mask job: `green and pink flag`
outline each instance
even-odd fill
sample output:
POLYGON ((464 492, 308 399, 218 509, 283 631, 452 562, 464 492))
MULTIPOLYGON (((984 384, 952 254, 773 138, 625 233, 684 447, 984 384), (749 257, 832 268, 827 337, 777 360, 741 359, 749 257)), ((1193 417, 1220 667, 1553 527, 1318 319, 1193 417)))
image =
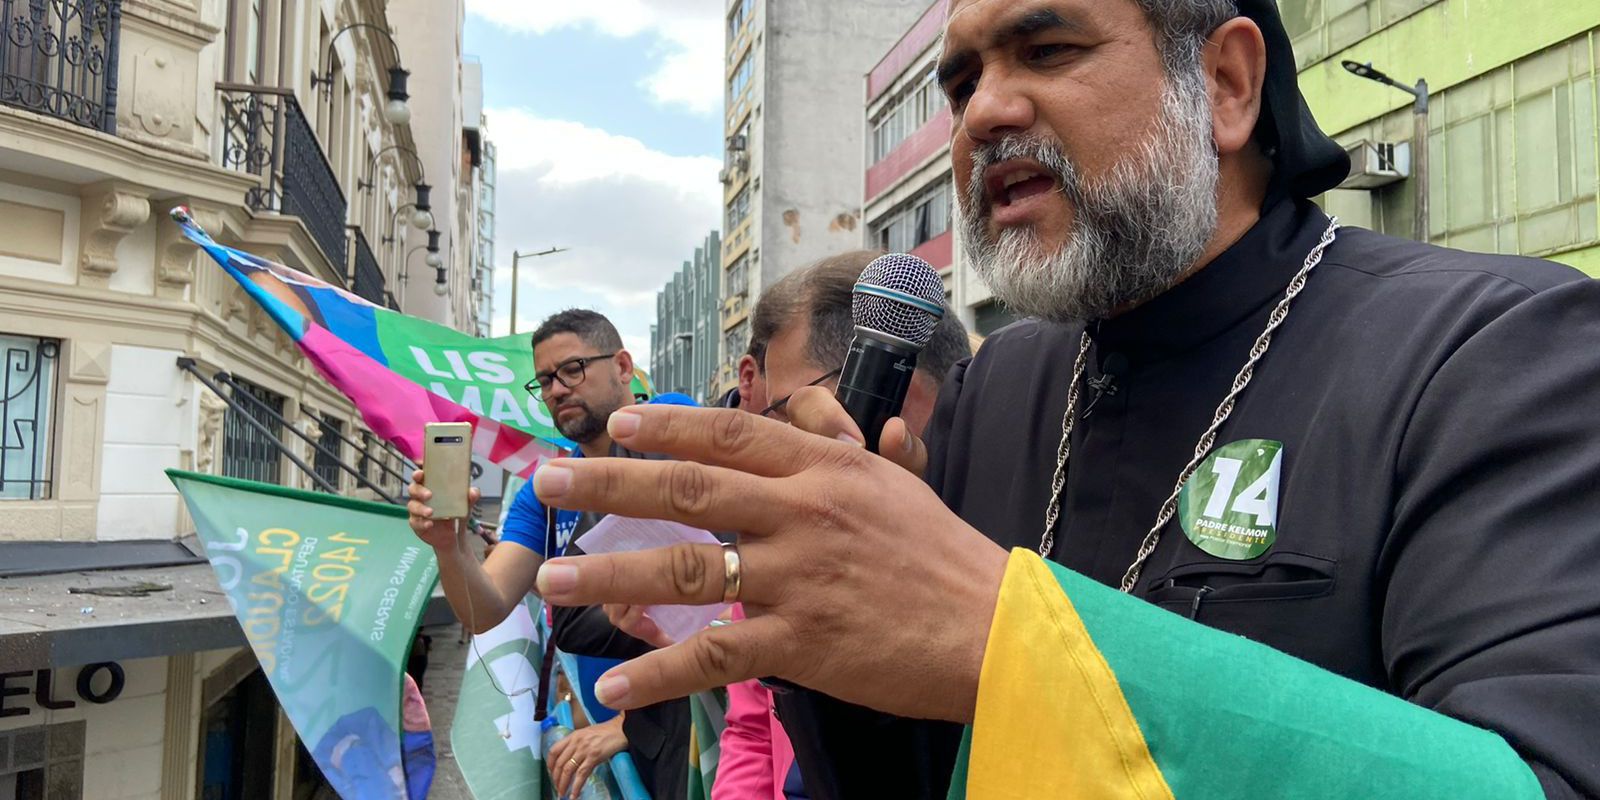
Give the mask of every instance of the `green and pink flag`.
MULTIPOLYGON (((479 338, 377 305, 312 276, 214 241, 181 206, 170 212, 186 236, 206 251, 296 343, 315 368, 356 406, 368 427, 414 461, 422 457, 423 426, 430 422, 467 422, 474 425, 473 453, 515 474, 528 478, 541 462, 573 447, 556 429, 541 400, 522 388, 536 372, 527 335, 479 338)), ((646 374, 636 370, 634 392, 646 396, 653 394, 646 374)))

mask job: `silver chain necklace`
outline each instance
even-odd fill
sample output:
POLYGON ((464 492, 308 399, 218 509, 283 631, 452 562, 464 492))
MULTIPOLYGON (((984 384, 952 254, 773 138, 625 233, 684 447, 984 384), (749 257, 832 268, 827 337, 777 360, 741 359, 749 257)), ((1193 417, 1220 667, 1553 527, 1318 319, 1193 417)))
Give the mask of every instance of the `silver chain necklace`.
MULTIPOLYGON (((1161 506, 1155 524, 1147 533, 1134 560, 1125 573, 1119 588, 1125 593, 1131 593, 1140 576, 1144 564, 1159 544, 1162 530, 1175 514, 1181 490, 1213 447, 1217 433, 1231 414, 1237 399, 1252 379, 1255 367, 1268 351, 1272 335, 1286 320, 1292 302, 1303 290, 1310 272, 1321 262, 1324 252, 1335 240, 1339 224, 1337 218, 1330 218, 1328 227, 1317 244, 1309 253, 1302 268, 1291 280, 1284 296, 1272 312, 1265 328, 1251 348, 1248 359, 1233 381, 1232 387, 1217 409, 1211 424, 1196 444, 1193 457, 1180 474, 1175 487, 1161 506)), ((1070 440, 1074 425, 1081 382, 1087 363, 1091 340, 1086 328, 1081 338, 1062 423, 1062 433, 1043 534, 1038 550, 1041 557, 1048 558, 1054 546, 1055 531, 1061 510, 1061 498, 1065 483, 1070 452, 1070 440)))

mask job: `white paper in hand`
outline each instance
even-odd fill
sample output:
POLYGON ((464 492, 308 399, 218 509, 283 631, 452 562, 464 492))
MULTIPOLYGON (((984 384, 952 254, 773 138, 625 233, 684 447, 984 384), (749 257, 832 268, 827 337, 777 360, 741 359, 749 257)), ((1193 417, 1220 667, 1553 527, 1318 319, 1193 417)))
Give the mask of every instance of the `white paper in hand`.
MULTIPOLYGON (((609 515, 576 540, 577 545, 587 554, 601 554, 662 548, 682 542, 718 545, 719 541, 708 531, 669 521, 645 520, 609 515)), ((727 604, 719 603, 707 606, 663 605, 651 606, 645 611, 661 630, 675 641, 681 641, 705 628, 728 608, 727 604)))

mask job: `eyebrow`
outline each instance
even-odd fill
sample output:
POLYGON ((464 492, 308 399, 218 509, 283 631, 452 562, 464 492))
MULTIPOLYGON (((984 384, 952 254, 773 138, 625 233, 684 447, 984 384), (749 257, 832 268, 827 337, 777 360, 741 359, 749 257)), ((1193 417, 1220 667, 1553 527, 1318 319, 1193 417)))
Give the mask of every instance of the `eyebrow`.
MULTIPOLYGON (((1051 8, 1038 8, 1023 14, 997 30, 991 38, 990 47, 1003 47, 1013 42, 1050 30, 1066 30, 1078 33, 1085 32, 1085 26, 1076 19, 1064 16, 1051 8)), ((968 69, 977 58, 975 51, 969 48, 956 51, 941 58, 936 72, 938 83, 946 85, 968 69)))

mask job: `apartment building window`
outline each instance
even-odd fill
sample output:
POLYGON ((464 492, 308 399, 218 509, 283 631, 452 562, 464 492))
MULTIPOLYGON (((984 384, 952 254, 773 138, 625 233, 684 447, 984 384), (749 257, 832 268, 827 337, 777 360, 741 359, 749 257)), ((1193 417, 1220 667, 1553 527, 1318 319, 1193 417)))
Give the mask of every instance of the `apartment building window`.
POLYGON ((753 15, 754 7, 754 0, 740 0, 728 16, 728 42, 735 40, 753 15))
POLYGON ((53 448, 60 340, 0 333, 0 415, 0 500, 38 500, 51 498, 53 468, 53 448))
POLYGON ((748 320, 744 320, 724 334, 724 350, 731 358, 736 359, 747 352, 750 340, 750 328, 748 320))
POLYGON ((269 60, 274 45, 285 46, 289 44, 276 34, 275 28, 281 21, 281 2, 270 0, 228 0, 226 9, 225 72, 227 80, 255 85, 276 84, 275 68, 284 61, 284 52, 277 53, 277 58, 269 60))
POLYGON ((340 464, 343 458, 343 422, 325 414, 319 417, 320 438, 318 440, 318 449, 315 454, 313 466, 315 473, 330 485, 339 487, 342 479, 340 464))
POLYGON ((729 92, 728 101, 730 106, 741 98, 753 75, 754 60, 751 53, 746 53, 735 70, 729 84, 729 92))
POLYGON ((748 256, 742 256, 727 269, 727 291, 726 296, 730 298, 747 295, 748 291, 748 271, 749 261, 748 256))
POLYGON ((951 182, 947 179, 942 179, 898 206, 874 224, 872 240, 882 249, 891 252, 907 252, 947 232, 950 227, 951 182))
POLYGON ((282 416, 285 400, 282 396, 243 380, 235 379, 238 386, 236 393, 250 397, 237 397, 237 402, 229 407, 224 417, 223 475, 269 483, 279 483, 281 463, 279 447, 274 438, 281 441, 282 429, 278 418, 282 416), (246 416, 260 423, 272 436, 266 435, 246 421, 246 416), (261 402, 252 402, 251 397, 261 402))
POLYGON ((731 232, 749 216, 751 207, 751 188, 747 185, 729 203, 726 210, 725 231, 731 232))
POLYGON ((872 120, 871 162, 876 163, 886 157, 906 139, 907 139, 947 106, 947 100, 937 81, 936 73, 930 68, 921 78, 898 91, 883 107, 872 120))

